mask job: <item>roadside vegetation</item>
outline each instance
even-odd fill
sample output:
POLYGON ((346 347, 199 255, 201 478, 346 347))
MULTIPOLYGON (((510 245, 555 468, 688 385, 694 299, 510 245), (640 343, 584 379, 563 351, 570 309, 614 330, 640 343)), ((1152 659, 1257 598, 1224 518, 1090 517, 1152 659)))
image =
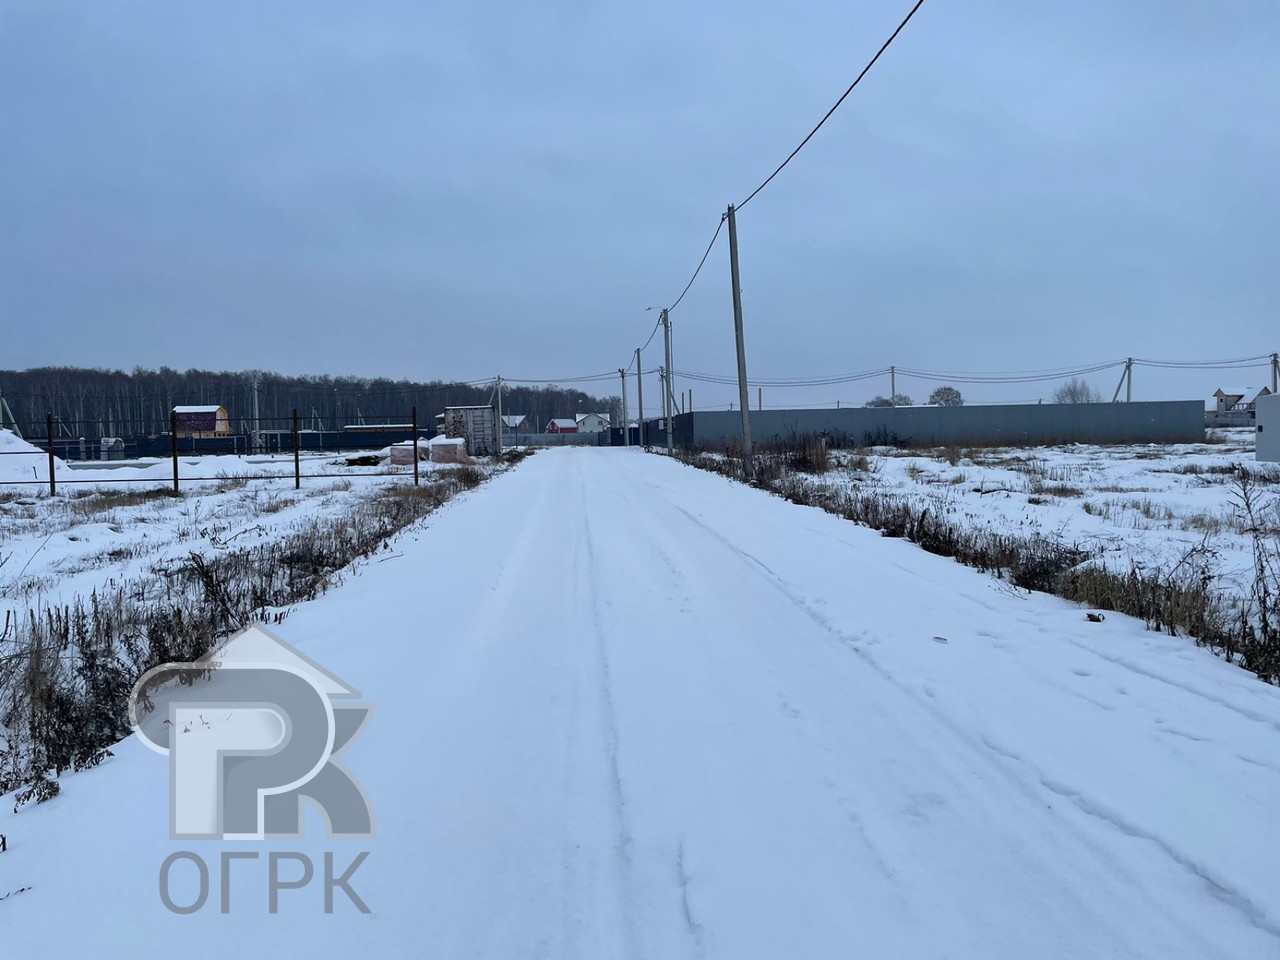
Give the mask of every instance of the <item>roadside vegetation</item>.
MULTIPOLYGON (((191 549, 154 556, 146 538, 128 542, 117 556, 76 560, 77 565, 32 579, 17 572, 2 582, 10 603, 0 627, 0 795, 15 792, 15 807, 56 797, 61 773, 92 767, 110 754, 110 747, 128 734, 127 698, 136 678, 159 663, 194 661, 222 640, 255 621, 280 623, 294 604, 317 597, 343 580, 357 563, 393 556, 392 538, 457 494, 480 485, 488 473, 471 465, 431 471, 417 487, 402 483, 367 487, 351 495, 351 482, 342 480, 319 495, 344 494, 340 510, 299 509, 297 517, 269 533, 252 525, 235 532, 215 514, 202 514, 199 500, 154 493, 106 492, 37 501, 12 497, 6 532, 32 529, 75 540, 77 524, 121 525, 124 510, 168 506, 180 515, 173 540, 191 549), (131 561, 134 572, 115 576, 65 602, 50 602, 46 591, 62 576, 131 561)), ((230 477, 223 492, 235 491, 240 518, 264 518, 296 503, 290 495, 242 485, 230 477)), ((129 517, 130 522, 145 523, 146 513, 129 517)), ((0 536, 0 567, 5 558, 0 536)))
POLYGON ((1020 588, 1053 594, 1101 611, 1117 611, 1142 619, 1150 629, 1187 637, 1272 684, 1280 683, 1280 469, 1239 463, 1181 463, 1166 451, 1149 459, 1168 461, 1150 468, 1228 493, 1217 509, 1174 508, 1156 490, 1125 483, 1106 484, 1077 464, 1058 463, 1034 450, 935 450, 908 458, 899 484, 886 481, 887 465, 903 452, 883 449, 831 450, 821 437, 794 437, 759 450, 749 478, 735 449, 712 450, 678 455, 683 462, 757 487, 795 503, 813 506, 989 573, 1020 588), (1121 566, 1113 545, 1101 537, 1067 533, 1072 524, 1047 525, 975 508, 993 494, 1025 508, 1054 505, 1056 518, 1077 510, 1121 528, 1170 532, 1166 549, 1145 557, 1130 547, 1121 566), (1226 562, 1227 537, 1233 552, 1226 562))

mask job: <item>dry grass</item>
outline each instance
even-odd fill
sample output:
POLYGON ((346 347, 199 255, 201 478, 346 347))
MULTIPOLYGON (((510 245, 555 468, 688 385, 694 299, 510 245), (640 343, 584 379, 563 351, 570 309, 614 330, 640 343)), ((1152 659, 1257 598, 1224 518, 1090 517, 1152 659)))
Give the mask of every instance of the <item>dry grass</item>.
MULTIPOLYGON (((1210 532, 1225 526, 1250 538, 1253 545, 1254 576, 1248 601, 1244 604, 1214 590, 1220 558, 1202 543, 1167 570, 1132 568, 1124 574, 1104 568, 1097 547, 1084 547, 1037 535, 1000 534, 989 528, 967 528, 949 519, 952 515, 945 502, 895 494, 882 488, 834 488, 796 474, 757 477, 754 484, 793 502, 817 507, 878 530, 885 536, 906 538, 927 550, 1008 579, 1013 584, 1142 618, 1149 628, 1187 636, 1271 683, 1280 682, 1280 498, 1264 499, 1256 471, 1236 471, 1236 505, 1229 515, 1193 514, 1179 520, 1171 507, 1150 498, 1084 500, 1082 510, 1117 522, 1129 516, 1133 525, 1180 522, 1186 528, 1210 532)), ((740 461, 690 453, 680 458, 693 466, 742 480, 740 461)), ((1049 471, 1037 457, 1006 459, 1004 464, 1039 480, 1031 485, 1053 490, 1049 471)), ((1032 493, 1028 503, 1047 504, 1046 497, 1032 493)), ((924 472, 913 462, 906 471, 914 477, 924 472)), ((1068 496, 1083 493, 1070 486, 1068 496)))
MULTIPOLYGON (((479 485, 487 475, 473 465, 437 471, 422 486, 391 485, 357 496, 342 519, 310 514, 291 524, 276 539, 239 546, 223 526, 214 525, 195 499, 186 504, 177 538, 203 536, 221 549, 193 550, 184 557, 153 564, 143 575, 113 582, 109 587, 65 604, 42 604, 7 622, 0 642, 0 727, 12 732, 8 741, 0 740, 0 795, 19 788, 18 803, 54 797, 60 772, 93 766, 126 732, 126 698, 136 677, 159 663, 194 661, 218 641, 256 620, 280 622, 290 605, 316 597, 341 581, 352 564, 389 551, 391 538, 459 493, 479 485)), ((150 544, 113 547, 80 561, 85 568, 144 556, 150 544)), ((257 509, 270 513, 296 502, 276 493, 257 501, 257 509)), ((107 496, 102 502, 129 502, 123 495, 107 496)))

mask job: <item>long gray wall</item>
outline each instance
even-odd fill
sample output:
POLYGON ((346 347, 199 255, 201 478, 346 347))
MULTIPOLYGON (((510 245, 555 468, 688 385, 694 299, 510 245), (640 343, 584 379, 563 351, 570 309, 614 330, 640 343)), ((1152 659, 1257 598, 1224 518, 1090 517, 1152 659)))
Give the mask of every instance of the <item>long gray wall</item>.
MULTIPOLYGON (((1007 444, 1055 444, 1072 442, 1102 444, 1198 442, 1204 440, 1204 408, 1201 400, 1118 403, 1005 405, 949 407, 856 408, 835 410, 767 410, 750 412, 753 441, 761 444, 798 435, 827 433, 835 444, 858 446, 887 445, 920 446, 995 446, 1007 444)), ((676 441, 682 448, 712 446, 742 438, 739 411, 708 411, 679 415, 672 422, 676 441)), ((651 421, 651 441, 661 443, 666 439, 651 421)))

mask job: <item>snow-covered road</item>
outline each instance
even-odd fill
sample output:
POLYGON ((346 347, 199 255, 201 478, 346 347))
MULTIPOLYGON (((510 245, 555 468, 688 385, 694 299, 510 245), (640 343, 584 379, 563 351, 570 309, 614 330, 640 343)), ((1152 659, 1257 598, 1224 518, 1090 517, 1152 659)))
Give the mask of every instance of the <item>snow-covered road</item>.
POLYGON ((343 587, 297 610, 277 631, 378 704, 373 725, 346 758, 376 806, 379 838, 364 842, 181 844, 168 839, 166 763, 131 740, 102 768, 68 778, 57 801, 0 817, 11 851, 0 855, 0 891, 31 888, 0 903, 0 956, 125 956, 170 949, 185 957, 671 958, 1010 957, 1276 958, 1280 949, 1280 692, 1179 639, 1159 636, 1118 615, 1090 624, 1079 607, 1009 586, 827 515, 639 451, 570 448, 545 452, 447 507, 343 587), (362 917, 339 895, 335 917, 322 916, 319 887, 281 893, 280 916, 267 917, 265 863, 234 863, 231 916, 218 914, 217 857, 222 850, 338 850, 338 861, 371 851, 352 883, 374 912, 362 917), (211 905, 191 917, 169 915, 156 892, 160 861, 182 848, 196 849, 214 868, 211 905))

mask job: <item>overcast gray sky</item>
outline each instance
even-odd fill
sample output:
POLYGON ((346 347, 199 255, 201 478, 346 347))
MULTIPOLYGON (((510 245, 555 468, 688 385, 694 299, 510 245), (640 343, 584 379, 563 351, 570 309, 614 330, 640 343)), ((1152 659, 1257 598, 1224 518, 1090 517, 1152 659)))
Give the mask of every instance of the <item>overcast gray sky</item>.
MULTIPOLYGON (((242 368, 434 378, 569 377, 619 368, 651 330, 653 312, 679 295, 727 203, 742 201, 815 123, 907 11, 906 0, 498 3, 132 0, 0 0, 0 368, 60 364, 242 368)), ((1072 3, 928 0, 898 41, 806 149, 739 217, 749 370, 754 377, 804 377, 897 366, 964 371, 1054 369, 1127 355, 1180 359, 1235 357, 1279 351, 1280 5, 1271 0, 1082 0, 1072 3)), ((674 318, 677 370, 731 374, 734 363, 727 252, 723 239, 674 318)), ((1259 372, 1171 374, 1140 370, 1137 397, 1199 396, 1225 381, 1264 381, 1259 372)), ((767 393, 766 404, 864 400, 888 382, 767 393)), ((1034 398, 1053 389, 961 386, 970 399, 1034 398)), ((733 390, 694 384, 699 405, 728 403, 733 390)), ((898 386, 922 400, 931 385, 903 380, 898 386)), ((1109 397, 1116 375, 1094 378, 1109 397)))

